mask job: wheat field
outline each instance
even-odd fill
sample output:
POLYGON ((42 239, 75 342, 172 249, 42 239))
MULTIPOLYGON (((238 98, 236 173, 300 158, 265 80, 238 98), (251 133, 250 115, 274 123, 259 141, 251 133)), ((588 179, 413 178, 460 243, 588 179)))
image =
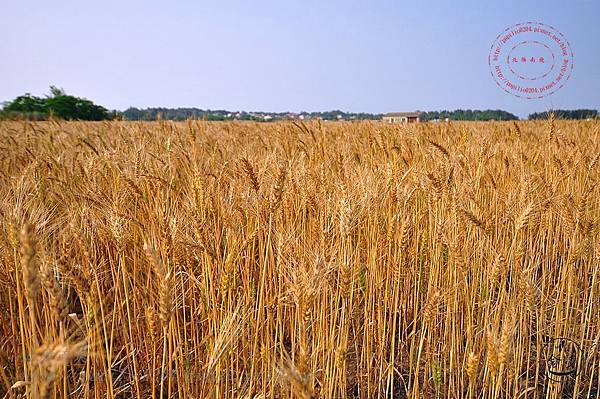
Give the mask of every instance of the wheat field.
POLYGON ((547 121, 389 125, 378 122, 253 123, 249 122, 0 122, 0 395, 7 398, 599 398, 600 348, 600 122, 551 120, 547 121))

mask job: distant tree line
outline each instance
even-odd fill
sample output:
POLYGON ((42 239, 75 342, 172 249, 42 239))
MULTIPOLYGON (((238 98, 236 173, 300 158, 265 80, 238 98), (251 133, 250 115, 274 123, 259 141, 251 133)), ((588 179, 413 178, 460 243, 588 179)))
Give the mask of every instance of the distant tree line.
MULTIPOLYGON (((84 120, 88 121, 112 119, 133 120, 153 120, 160 119, 180 121, 190 119, 201 119, 210 121, 247 120, 266 122, 291 119, 354 120, 380 120, 383 115, 368 113, 352 113, 336 110, 321 112, 254 112, 201 109, 197 108, 172 108, 158 107, 142 109, 131 107, 122 112, 109 110, 86 99, 66 94, 64 90, 51 86, 49 95, 42 97, 37 97, 27 93, 5 104, 0 111, 0 119, 18 119, 43 120, 53 117, 69 120, 84 120)), ((494 120, 501 121, 518 120, 518 116, 503 110, 484 110, 459 109, 452 111, 447 110, 422 112, 419 118, 423 121, 449 120, 466 121, 489 121, 494 120)), ((598 118, 598 110, 578 109, 576 110, 552 110, 557 117, 565 119, 577 119, 598 118)), ((548 112, 531 113, 528 119, 544 119, 548 118, 548 112)))
MULTIPOLYGON (((211 121, 242 120, 259 121, 272 121, 294 119, 350 120, 380 120, 384 114, 360 113, 351 113, 338 110, 319 112, 303 112, 299 113, 283 112, 258 112, 215 110, 194 108, 174 108, 158 107, 142 109, 131 107, 122 112, 113 111, 111 115, 126 120, 153 120, 160 119, 180 121, 190 119, 201 119, 211 121)), ((484 110, 459 109, 452 111, 429 111, 421 113, 420 117, 421 121, 443 120, 470 121, 507 121, 520 119, 515 115, 505 110, 484 110)), ((553 111, 557 117, 565 119, 577 119, 598 118, 598 110, 579 109, 577 110, 559 110, 553 111)), ((549 116, 547 112, 529 114, 528 119, 545 119, 549 116)))
POLYGON ((566 119, 579 119, 598 118, 598 111, 589 109, 578 109, 576 110, 556 110, 543 112, 533 113, 528 116, 528 119, 532 120, 541 119, 547 119, 550 113, 554 113, 557 118, 566 119))
POLYGON ((226 120, 229 112, 224 110, 204 110, 196 108, 172 108, 156 107, 143 109, 139 109, 134 107, 131 107, 120 113, 121 117, 126 120, 147 120, 147 121, 159 119, 180 121, 189 119, 220 120, 226 120))
MULTIPOLYGON (((191 118, 195 118, 207 120, 239 120, 272 121, 292 119, 303 119, 308 120, 312 119, 333 120, 381 120, 384 114, 362 113, 353 113, 337 110, 318 112, 302 112, 298 113, 286 112, 256 112, 217 110, 206 110, 195 108, 152 108, 140 109, 131 107, 121 113, 122 118, 128 120, 155 120, 159 118, 170 120, 185 120, 191 118)), ((452 120, 475 121, 506 120, 518 120, 519 118, 513 114, 502 110, 459 110, 450 111, 437 111, 423 112, 420 117, 421 121, 442 120, 447 119, 452 120)))
POLYGON ((448 120, 471 121, 486 121, 497 120, 499 121, 514 120, 520 119, 515 115, 509 112, 502 110, 477 110, 465 109, 467 110, 458 109, 453 111, 449 111, 445 110, 441 111, 435 111, 423 112, 420 116, 420 120, 424 121, 441 120, 450 119, 448 120))
POLYGON ((110 112, 105 108, 86 99, 68 95, 63 90, 51 85, 50 90, 50 94, 45 97, 37 97, 27 93, 5 104, 0 113, 1 119, 18 119, 41 120, 47 119, 50 117, 55 117, 67 120, 77 120, 94 121, 110 119, 117 116, 116 112, 110 112))
POLYGON ((359 113, 349 113, 338 110, 319 112, 303 112, 299 113, 287 112, 258 112, 215 110, 194 108, 165 108, 159 107, 140 109, 134 107, 130 107, 121 113, 122 118, 128 120, 155 120, 159 118, 167 120, 186 120, 192 118, 217 121, 236 120, 273 121, 291 119, 311 119, 334 120, 352 120, 369 119, 374 120, 381 119, 382 114, 359 113))

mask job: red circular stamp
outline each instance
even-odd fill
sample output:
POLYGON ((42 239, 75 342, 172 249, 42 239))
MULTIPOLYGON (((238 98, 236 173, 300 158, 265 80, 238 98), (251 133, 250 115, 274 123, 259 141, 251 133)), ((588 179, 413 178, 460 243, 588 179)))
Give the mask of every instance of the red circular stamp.
POLYGON ((498 86, 507 93, 521 98, 530 99, 542 98, 552 94, 564 86, 569 79, 573 69, 573 53, 570 45, 564 35, 552 26, 537 22, 526 22, 511 26, 498 35, 491 45, 488 60, 491 75, 498 86))

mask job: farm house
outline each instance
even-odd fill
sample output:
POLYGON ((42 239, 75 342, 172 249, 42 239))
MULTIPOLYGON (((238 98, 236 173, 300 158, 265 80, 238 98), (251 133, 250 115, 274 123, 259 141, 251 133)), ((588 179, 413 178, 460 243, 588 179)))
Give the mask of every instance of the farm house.
POLYGON ((420 122, 420 118, 421 112, 418 111, 414 112, 404 112, 388 113, 383 116, 383 121, 390 123, 416 123, 420 122))

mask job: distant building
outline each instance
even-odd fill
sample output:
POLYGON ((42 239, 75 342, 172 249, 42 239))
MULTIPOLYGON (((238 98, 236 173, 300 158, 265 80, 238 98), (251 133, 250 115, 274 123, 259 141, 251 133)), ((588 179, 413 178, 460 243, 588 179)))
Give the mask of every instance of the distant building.
POLYGON ((404 112, 388 113, 383 116, 383 121, 390 123, 416 123, 420 122, 420 118, 421 112, 417 111, 418 112, 404 112))

